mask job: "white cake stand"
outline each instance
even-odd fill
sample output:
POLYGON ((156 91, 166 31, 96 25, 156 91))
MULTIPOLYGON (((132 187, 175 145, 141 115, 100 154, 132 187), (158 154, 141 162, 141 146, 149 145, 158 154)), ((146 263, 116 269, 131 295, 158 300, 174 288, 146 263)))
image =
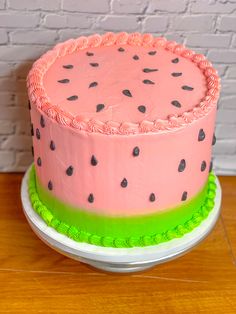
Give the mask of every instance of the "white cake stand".
POLYGON ((215 205, 205 220, 191 232, 180 238, 174 239, 165 243, 153 246, 134 248, 114 248, 102 247, 84 243, 79 243, 59 233, 51 227, 47 226, 40 216, 36 213, 32 207, 29 197, 27 184, 29 175, 30 167, 25 174, 23 179, 21 189, 21 198, 25 215, 31 227, 38 237, 49 246, 62 254, 79 261, 90 265, 96 268, 111 272, 126 273, 145 270, 158 264, 163 263, 183 255, 203 240, 210 232, 213 228, 218 218, 220 212, 221 198, 221 188, 218 179, 216 179, 217 189, 215 201, 215 205))

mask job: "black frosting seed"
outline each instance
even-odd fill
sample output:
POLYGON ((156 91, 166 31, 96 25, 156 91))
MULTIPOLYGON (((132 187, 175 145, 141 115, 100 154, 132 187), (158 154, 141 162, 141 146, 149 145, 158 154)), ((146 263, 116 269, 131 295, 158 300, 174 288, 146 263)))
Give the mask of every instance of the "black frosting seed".
POLYGON ((98 67, 100 65, 97 63, 91 63, 89 64, 93 67, 98 67))
POLYGON ((33 124, 31 124, 31 136, 34 136, 34 131, 33 124))
POLYGON ((213 162, 211 160, 209 168, 209 172, 211 172, 213 167, 213 162))
POLYGON ((54 141, 51 140, 50 145, 50 149, 53 151, 56 149, 54 141))
POLYGON ((156 51, 151 51, 147 53, 150 55, 155 55, 156 53, 156 51))
POLYGON ((203 141, 205 138, 205 133, 203 129, 200 129, 199 132, 198 137, 198 141, 203 141))
POLYGON ((93 155, 92 154, 91 160, 91 164, 92 166, 96 166, 98 163, 98 162, 95 156, 93 155))
POLYGON ((182 159, 179 164, 178 168, 178 172, 183 172, 184 171, 186 167, 186 163, 185 159, 182 159))
POLYGON ((34 147, 32 146, 31 148, 32 156, 34 156, 34 147))
POLYGON ((132 95, 130 91, 126 89, 127 90, 123 90, 122 92, 125 96, 132 97, 132 95))
POLYGON ((89 203, 93 203, 94 201, 94 197, 92 193, 90 195, 89 193, 88 201, 89 203))
POLYGON ((189 194, 185 191, 184 191, 181 198, 181 201, 185 201, 187 198, 187 194, 189 194))
POLYGON ((72 176, 73 172, 73 170, 74 170, 72 166, 70 166, 66 169, 66 173, 68 176, 72 176))
POLYGON ((215 134, 213 134, 212 145, 214 146, 216 143, 216 138, 215 134))
POLYGON ((205 171, 206 167, 207 166, 206 161, 202 161, 201 166, 201 172, 205 171))
POLYGON ((159 70, 158 69, 144 68, 143 71, 145 73, 155 72, 159 70))
POLYGON ((95 87, 99 84, 96 82, 92 82, 91 84, 90 82, 89 88, 94 87, 95 87))
POLYGON ((105 105, 103 104, 98 104, 96 107, 96 112, 99 112, 104 109, 105 105))
POLYGON ((174 72, 170 74, 174 77, 177 77, 182 76, 182 73, 180 72, 174 72))
POLYGON ((68 69, 72 69, 73 67, 73 65, 69 64, 67 65, 63 65, 63 68, 68 69))
POLYGON ((126 178, 125 177, 121 182, 121 187, 125 188, 126 186, 127 188, 128 182, 126 178))
POLYGON ((133 152, 133 156, 135 157, 139 155, 140 151, 139 147, 135 146, 137 147, 134 147, 133 152))
POLYGON ((174 58, 176 59, 172 59, 171 62, 176 64, 177 63, 179 62, 179 58, 174 58))
POLYGON ((146 107, 143 105, 142 105, 138 107, 138 109, 141 113, 145 113, 146 111, 146 107))
POLYGON ((49 181, 48 184, 48 189, 51 190, 53 189, 53 185, 51 181, 49 181))
POLYGON ((185 85, 183 86, 182 87, 183 90, 191 91, 195 88, 185 85))
POLYGON ((173 100, 171 103, 172 105, 178 108, 182 107, 181 106, 180 102, 176 100, 173 100))
POLYGON ((151 85, 155 84, 153 81, 146 79, 142 81, 144 82, 142 83, 147 84, 151 84, 151 85))
POLYGON ((40 133, 39 129, 37 127, 36 132, 36 138, 39 140, 41 136, 40 133))
POLYGON ((133 58, 135 60, 139 60, 139 57, 136 55, 134 55, 133 58))
POLYGON ((121 47, 117 50, 120 52, 124 52, 125 50, 125 49, 121 47))
POLYGON ((91 52, 86 52, 86 55, 89 56, 93 56, 95 54, 91 52))
POLYGON ((40 123, 41 127, 44 128, 45 126, 45 121, 43 116, 41 114, 40 123))
POLYGON ((149 197, 150 202, 154 202, 156 198, 154 193, 151 193, 149 197))
POLYGON ((30 111, 31 109, 31 104, 29 100, 28 102, 28 107, 30 111))
POLYGON ((72 101, 79 99, 78 98, 78 96, 77 95, 73 95, 69 97, 68 96, 67 100, 72 101))
POLYGON ((69 83, 71 81, 68 79, 62 79, 57 81, 60 83, 69 83))
POLYGON ((42 164, 41 158, 39 156, 37 159, 37 165, 40 167, 42 164))

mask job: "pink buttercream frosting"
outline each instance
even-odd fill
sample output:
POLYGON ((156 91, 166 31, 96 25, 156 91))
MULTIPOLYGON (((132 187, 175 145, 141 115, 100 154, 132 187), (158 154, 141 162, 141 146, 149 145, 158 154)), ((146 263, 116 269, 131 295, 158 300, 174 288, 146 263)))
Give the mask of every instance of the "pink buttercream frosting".
POLYGON ((35 62, 28 76, 27 81, 31 106, 31 116, 34 133, 33 139, 36 171, 37 176, 44 187, 60 200, 80 209, 114 217, 142 215, 163 211, 182 204, 183 193, 187 193, 187 199, 194 197, 206 183, 211 163, 211 147, 214 136, 216 105, 219 96, 220 82, 216 71, 203 55, 197 54, 181 45, 163 38, 156 38, 149 34, 128 34, 123 32, 118 34, 110 33, 77 38, 58 45, 35 62), (181 165, 183 159, 186 167, 179 172, 181 165), (150 201, 151 194, 155 194, 155 201, 150 201), (67 169, 73 169, 73 174, 68 175, 67 169), (89 194, 93 194, 93 202, 89 201, 89 194), (127 187, 122 186, 124 178, 127 182, 127 187), (133 153, 138 146, 138 156, 133 153))
POLYGON ((219 96, 220 83, 217 73, 205 56, 197 54, 181 45, 162 38, 155 38, 149 34, 142 35, 138 33, 128 34, 124 32, 119 34, 109 33, 102 35, 97 34, 87 37, 81 37, 59 44, 53 49, 45 54, 35 63, 28 76, 28 86, 30 99, 33 104, 59 123, 76 129, 107 134, 133 134, 175 129, 192 122, 206 113, 206 105, 209 109, 215 105, 219 96), (122 91, 127 89, 131 92, 132 97, 125 96, 122 91), (96 104, 104 104, 103 110, 97 112, 96 104), (158 70, 150 73, 142 72, 145 68, 158 70), (177 100, 181 107, 171 105, 172 100, 177 100), (137 107, 145 105, 145 113, 139 111, 137 107), (74 101, 69 101, 68 98, 74 95, 79 97, 74 101), (73 69, 62 68, 67 64, 73 64, 73 69), (182 86, 189 86, 193 88, 191 91, 182 89, 182 86), (182 73, 180 77, 173 77, 170 73, 182 73), (155 84, 143 84, 144 80, 151 80, 155 84), (178 58, 179 63, 172 63, 173 58, 178 58), (58 83, 64 79, 68 79, 69 83, 58 83), (93 82, 97 83, 96 87, 88 87, 93 82), (156 51, 155 55, 150 55, 149 51, 156 51), (138 56, 138 60, 133 59, 134 54, 138 56), (94 67, 89 63, 99 63, 94 67), (86 52, 93 53, 89 57, 86 52), (118 51, 119 47, 125 51, 118 51), (108 122, 115 122, 112 126, 108 122), (206 103, 203 108, 202 103, 206 103))

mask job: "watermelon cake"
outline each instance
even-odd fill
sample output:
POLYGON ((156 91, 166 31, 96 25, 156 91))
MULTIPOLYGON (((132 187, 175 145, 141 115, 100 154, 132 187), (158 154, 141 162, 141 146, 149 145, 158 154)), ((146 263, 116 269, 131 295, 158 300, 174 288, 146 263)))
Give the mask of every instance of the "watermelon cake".
POLYGON ((183 235, 191 231, 203 221, 214 206, 216 187, 211 160, 212 146, 215 142, 214 127, 220 84, 217 72, 203 55, 194 52, 175 42, 148 34, 130 33, 110 33, 81 37, 58 44, 35 62, 28 75, 27 81, 32 128, 34 162, 28 183, 30 200, 34 209, 50 227, 76 241, 89 243, 97 246, 118 247, 137 247, 155 245, 183 235))

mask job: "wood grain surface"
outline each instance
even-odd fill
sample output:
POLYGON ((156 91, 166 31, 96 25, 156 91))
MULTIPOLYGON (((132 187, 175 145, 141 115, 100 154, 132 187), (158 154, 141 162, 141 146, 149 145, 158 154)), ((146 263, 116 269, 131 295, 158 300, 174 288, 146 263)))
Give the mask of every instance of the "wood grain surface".
POLYGON ((22 174, 0 174, 0 313, 115 313, 165 313, 169 314, 202 313, 236 313, 236 177, 221 177, 220 180, 223 190, 222 214, 213 232, 197 247, 189 253, 178 259, 158 266, 145 272, 126 275, 104 273, 72 260, 63 256, 46 246, 31 230, 23 214, 20 198, 20 187, 22 174))

